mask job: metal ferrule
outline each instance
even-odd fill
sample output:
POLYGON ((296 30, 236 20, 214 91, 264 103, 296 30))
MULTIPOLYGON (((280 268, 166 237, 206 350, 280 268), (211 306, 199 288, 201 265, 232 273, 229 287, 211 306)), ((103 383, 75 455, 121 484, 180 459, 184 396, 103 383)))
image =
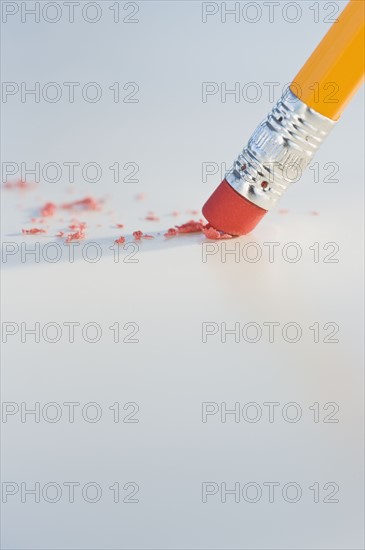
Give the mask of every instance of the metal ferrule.
POLYGON ((336 123, 310 108, 300 100, 288 89, 264 121, 257 127, 247 145, 236 159, 232 168, 226 175, 227 182, 239 193, 251 202, 266 210, 273 208, 291 183, 298 180, 312 159, 318 148, 336 123))

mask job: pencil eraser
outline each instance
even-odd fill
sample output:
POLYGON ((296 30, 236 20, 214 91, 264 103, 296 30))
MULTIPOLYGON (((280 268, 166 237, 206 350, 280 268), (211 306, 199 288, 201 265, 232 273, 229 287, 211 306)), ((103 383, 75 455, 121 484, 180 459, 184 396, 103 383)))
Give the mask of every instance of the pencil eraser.
POLYGON ((202 211, 209 224, 216 229, 234 236, 245 235, 253 230, 267 212, 267 211, 259 207, 246 199, 230 186, 224 179, 204 205, 202 211))

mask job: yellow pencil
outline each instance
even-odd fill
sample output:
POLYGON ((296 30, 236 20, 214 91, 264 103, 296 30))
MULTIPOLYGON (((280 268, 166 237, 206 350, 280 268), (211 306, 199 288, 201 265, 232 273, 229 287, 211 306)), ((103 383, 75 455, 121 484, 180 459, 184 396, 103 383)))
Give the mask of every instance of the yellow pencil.
POLYGON ((242 235, 250 232, 269 210, 273 208, 291 183, 297 180, 312 159, 316 151, 333 127, 352 97, 364 81, 365 67, 365 0, 350 0, 338 19, 333 25, 299 72, 288 89, 266 118, 257 128, 247 144, 235 161, 233 167, 203 207, 203 214, 211 225, 216 229, 232 235, 242 235))

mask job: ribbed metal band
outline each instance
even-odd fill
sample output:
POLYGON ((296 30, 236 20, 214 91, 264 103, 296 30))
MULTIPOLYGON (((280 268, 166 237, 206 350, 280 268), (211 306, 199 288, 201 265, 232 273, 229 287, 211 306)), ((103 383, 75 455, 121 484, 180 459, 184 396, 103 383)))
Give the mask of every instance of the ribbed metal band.
POLYGON ((236 159, 232 168, 226 175, 226 180, 236 191, 253 203, 266 210, 273 208, 291 183, 298 180, 321 144, 335 125, 335 121, 329 119, 310 108, 300 100, 288 89, 264 121, 255 130, 247 145, 236 159))

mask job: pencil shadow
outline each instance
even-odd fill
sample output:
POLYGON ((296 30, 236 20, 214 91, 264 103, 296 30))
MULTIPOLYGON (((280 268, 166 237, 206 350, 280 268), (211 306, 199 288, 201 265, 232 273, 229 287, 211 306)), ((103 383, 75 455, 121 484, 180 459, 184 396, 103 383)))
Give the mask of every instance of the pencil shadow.
POLYGON ((173 237, 164 237, 165 231, 147 233, 153 238, 143 238, 136 240, 132 234, 124 234, 125 243, 118 244, 110 237, 96 238, 98 239, 87 238, 69 243, 65 242, 64 238, 57 238, 44 235, 31 235, 7 234, 2 242, 2 268, 15 268, 23 265, 27 266, 46 265, 66 262, 76 264, 82 261, 89 263, 97 263, 110 256, 114 262, 138 262, 138 255, 164 250, 169 250, 189 246, 199 246, 204 242, 211 242, 201 233, 180 234, 173 237), (13 237, 19 238, 11 240, 4 240, 13 237))

